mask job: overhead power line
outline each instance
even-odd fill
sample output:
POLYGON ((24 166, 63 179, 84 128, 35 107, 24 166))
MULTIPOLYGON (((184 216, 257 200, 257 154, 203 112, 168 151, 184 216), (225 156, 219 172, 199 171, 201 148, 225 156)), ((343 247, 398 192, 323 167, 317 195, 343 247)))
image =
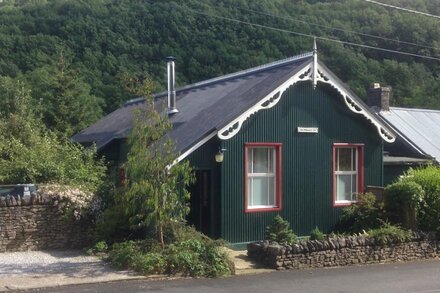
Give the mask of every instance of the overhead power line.
POLYGON ((432 17, 439 19, 440 19, 440 16, 422 12, 414 10, 396 6, 371 0, 362 0, 366 2, 372 3, 386 7, 392 8, 404 11, 422 15, 432 17))
POLYGON ((288 30, 254 23, 250 22, 222 16, 220 16, 203 12, 189 8, 190 7, 179 6, 180 8, 184 8, 191 12, 195 14, 201 15, 214 18, 225 20, 241 24, 244 24, 256 27, 272 30, 280 32, 292 34, 305 37, 314 38, 321 40, 333 42, 347 45, 365 48, 392 53, 403 55, 416 57, 420 58, 433 60, 440 61, 440 58, 433 57, 424 55, 414 54, 416 53, 405 52, 394 50, 378 47, 366 45, 350 42, 324 37, 317 36, 309 34, 288 30))
POLYGON ((312 26, 320 27, 329 29, 334 31, 338 31, 348 33, 379 39, 387 41, 409 45, 429 49, 440 50, 440 48, 419 44, 390 38, 369 34, 350 30, 332 27, 330 26, 319 24, 303 20, 297 19, 291 17, 281 16, 263 12, 245 8, 234 6, 234 8, 245 11, 251 12, 257 14, 271 17, 275 18, 282 19, 305 24, 312 26))

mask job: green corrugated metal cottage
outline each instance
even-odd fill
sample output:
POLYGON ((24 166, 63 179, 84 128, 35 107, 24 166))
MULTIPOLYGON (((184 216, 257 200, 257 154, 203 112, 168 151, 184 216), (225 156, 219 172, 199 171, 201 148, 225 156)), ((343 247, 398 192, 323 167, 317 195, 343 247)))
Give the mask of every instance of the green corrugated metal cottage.
MULTIPOLYGON (((296 234, 305 236, 316 226, 327 232, 337 221, 342 207, 350 204, 357 199, 355 194, 363 191, 367 185, 381 186, 383 182, 383 144, 393 142, 395 137, 368 107, 319 61, 315 49, 314 52, 187 86, 173 91, 174 61, 168 61, 169 81, 168 103, 173 128, 170 133, 179 154, 178 161, 189 160, 196 170, 197 183, 191 187, 192 194, 190 220, 198 229, 211 236, 224 238, 232 243, 239 243, 262 239, 266 227, 277 213, 289 221, 296 234)), ((143 104, 143 99, 131 101, 75 136, 74 140, 86 144, 95 142, 100 152, 117 161, 123 157, 125 138, 131 127, 133 109, 143 104)), ((165 103, 167 92, 155 96, 158 105, 165 103)))

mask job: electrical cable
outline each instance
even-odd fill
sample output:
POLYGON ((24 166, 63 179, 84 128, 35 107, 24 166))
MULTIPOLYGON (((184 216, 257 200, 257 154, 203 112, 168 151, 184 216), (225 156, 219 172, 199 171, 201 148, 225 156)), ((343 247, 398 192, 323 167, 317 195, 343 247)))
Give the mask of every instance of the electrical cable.
POLYGON ((371 0, 361 0, 363 1, 379 5, 386 7, 392 8, 404 11, 418 14, 435 18, 440 19, 440 16, 422 12, 414 10, 396 6, 371 0))
POLYGON ((424 45, 419 44, 405 41, 398 40, 375 35, 360 32, 328 26, 297 19, 291 17, 281 16, 249 9, 236 6, 232 6, 240 10, 251 12, 260 15, 269 16, 275 18, 281 19, 307 24, 313 26, 325 28, 332 30, 337 31, 354 34, 379 39, 398 43, 405 44, 428 49, 440 50, 440 48, 424 45))
POLYGON ((273 27, 240 20, 232 18, 210 14, 202 12, 192 9, 188 7, 178 6, 184 8, 191 12, 195 14, 201 15, 214 18, 225 20, 233 22, 272 30, 296 35, 311 38, 315 38, 319 40, 334 42, 347 45, 365 48, 403 55, 415 57, 432 60, 440 61, 440 58, 433 57, 424 55, 414 54, 416 53, 405 52, 383 48, 350 42, 324 37, 317 36, 299 32, 283 29, 273 27))

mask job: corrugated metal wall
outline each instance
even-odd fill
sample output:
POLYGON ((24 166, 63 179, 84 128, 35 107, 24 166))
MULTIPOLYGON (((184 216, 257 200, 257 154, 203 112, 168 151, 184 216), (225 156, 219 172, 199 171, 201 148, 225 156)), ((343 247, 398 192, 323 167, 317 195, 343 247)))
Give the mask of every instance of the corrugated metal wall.
POLYGON ((402 164, 400 165, 384 165, 384 186, 391 184, 399 179, 399 177, 405 173, 411 166, 410 166, 402 164))
POLYGON ((221 237, 233 243, 237 243, 263 239, 265 227, 270 224, 276 212, 264 212, 244 213, 244 143, 249 142, 281 142, 283 167, 282 182, 282 210, 280 214, 291 223, 292 228, 297 235, 307 235, 316 226, 327 232, 338 219, 341 209, 332 207, 332 144, 337 142, 365 144, 365 185, 382 185, 382 142, 374 127, 362 116, 351 113, 346 107, 338 93, 330 88, 320 85, 314 91, 310 82, 302 82, 288 89, 284 94, 280 102, 274 108, 260 111, 245 122, 240 132, 233 138, 221 142, 227 150, 224 161, 221 165, 221 237), (296 133, 297 126, 304 127, 319 127, 319 133, 315 134, 296 133))

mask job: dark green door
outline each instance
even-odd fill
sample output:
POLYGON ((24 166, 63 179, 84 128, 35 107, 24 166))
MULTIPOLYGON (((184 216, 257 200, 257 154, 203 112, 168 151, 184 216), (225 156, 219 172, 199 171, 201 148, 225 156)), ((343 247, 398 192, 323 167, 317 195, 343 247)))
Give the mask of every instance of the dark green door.
POLYGON ((191 186, 189 190, 191 194, 190 205, 190 213, 188 218, 189 224, 194 226, 198 230, 207 235, 210 235, 210 216, 211 194, 211 170, 196 170, 195 174, 196 178, 196 182, 191 186))

